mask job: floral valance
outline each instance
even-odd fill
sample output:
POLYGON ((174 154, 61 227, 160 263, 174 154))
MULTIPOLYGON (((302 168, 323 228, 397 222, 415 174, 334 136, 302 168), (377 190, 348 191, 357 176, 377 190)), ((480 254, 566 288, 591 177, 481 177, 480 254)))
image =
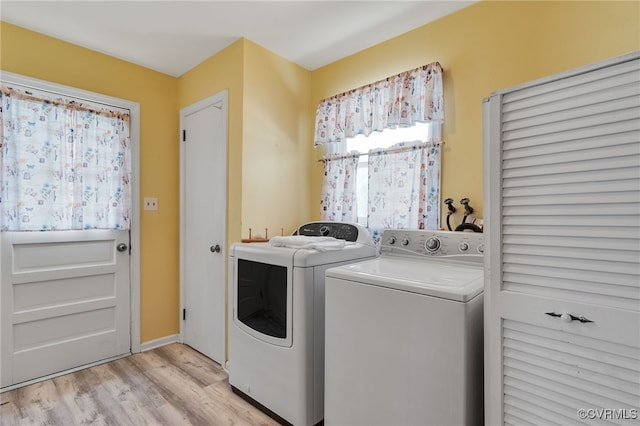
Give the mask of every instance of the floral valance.
POLYGON ((314 145, 318 146, 326 143, 339 142, 359 134, 369 135, 374 131, 381 131, 387 128, 411 126, 416 122, 444 122, 442 71, 441 64, 434 62, 358 88, 321 101, 317 107, 316 114, 314 145))

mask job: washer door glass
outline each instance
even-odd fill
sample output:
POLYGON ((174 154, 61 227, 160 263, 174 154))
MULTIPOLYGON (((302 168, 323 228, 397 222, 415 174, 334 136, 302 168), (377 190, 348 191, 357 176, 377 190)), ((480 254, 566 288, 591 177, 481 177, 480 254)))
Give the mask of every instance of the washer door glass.
POLYGON ((236 310, 238 320, 251 329, 267 336, 282 339, 287 339, 287 267, 269 264, 243 259, 238 259, 237 303, 236 310))

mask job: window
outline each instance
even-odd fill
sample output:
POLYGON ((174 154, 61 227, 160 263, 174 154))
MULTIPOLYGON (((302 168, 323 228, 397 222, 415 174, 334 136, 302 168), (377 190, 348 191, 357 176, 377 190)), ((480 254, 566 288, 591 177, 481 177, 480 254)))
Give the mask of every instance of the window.
POLYGON ((348 138, 342 143, 330 145, 334 152, 325 157, 325 174, 323 184, 323 209, 320 219, 352 222, 356 222, 368 228, 374 237, 378 237, 383 229, 435 229, 439 227, 440 183, 440 145, 428 142, 432 136, 433 125, 429 123, 417 123, 414 127, 391 129, 373 133, 368 137, 361 135, 348 138))
POLYGON ((357 165, 356 182, 356 189, 357 223, 367 227, 368 205, 368 151, 372 149, 385 149, 391 147, 399 142, 406 141, 415 141, 426 142, 430 140, 431 127, 430 123, 417 123, 413 127, 390 129, 386 129, 381 132, 375 132, 368 136, 360 135, 346 140, 346 153, 355 151, 359 154, 359 160, 357 165))
POLYGON ((316 111, 314 146, 324 146, 326 150, 321 203, 321 216, 323 220, 358 222, 367 226, 375 238, 384 229, 435 229, 439 228, 441 125, 444 121, 442 69, 439 63, 434 62, 340 94, 320 101, 316 111))

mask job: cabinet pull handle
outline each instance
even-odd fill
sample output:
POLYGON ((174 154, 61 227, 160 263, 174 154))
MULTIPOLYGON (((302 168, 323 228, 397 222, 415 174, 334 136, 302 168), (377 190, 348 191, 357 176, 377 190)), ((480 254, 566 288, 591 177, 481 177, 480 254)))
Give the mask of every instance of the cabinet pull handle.
POLYGON ((595 321, 593 321, 588 319, 583 316, 576 316, 572 314, 561 314, 553 312, 548 312, 545 314, 554 317, 559 317, 562 321, 567 322, 578 321, 582 323, 591 323, 595 321))

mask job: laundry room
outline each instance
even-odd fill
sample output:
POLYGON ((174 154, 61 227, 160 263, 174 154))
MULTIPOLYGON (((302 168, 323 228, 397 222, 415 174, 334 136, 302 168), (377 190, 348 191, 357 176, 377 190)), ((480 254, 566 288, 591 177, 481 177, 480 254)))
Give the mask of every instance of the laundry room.
MULTIPOLYGON (((3 1, 0 25, 0 68, 3 99, 24 90, 30 100, 34 88, 60 95, 67 87, 76 97, 110 105, 109 116, 130 116, 132 221, 116 236, 73 240, 73 251, 81 258, 63 271, 40 260, 71 244, 63 238, 51 250, 40 231, 14 240, 7 209, 8 173, 2 173, 0 272, 2 425, 41 422, 60 402, 33 408, 27 401, 52 401, 65 387, 84 402, 93 387, 103 389, 108 401, 94 406, 102 423, 193 424, 233 424, 316 423, 325 413, 300 414, 315 403, 313 384, 303 392, 284 383, 282 394, 306 395, 294 415, 280 406, 291 406, 288 396, 273 403, 260 387, 273 371, 290 367, 297 387, 325 374, 308 367, 308 358, 294 354, 279 366, 253 365, 234 371, 234 353, 244 364, 255 358, 271 359, 293 345, 281 333, 298 336, 297 324, 280 322, 287 331, 273 331, 269 322, 248 325, 237 316, 236 279, 248 284, 258 275, 288 272, 282 282, 313 281, 335 266, 330 296, 338 296, 336 284, 356 275, 341 262, 366 262, 395 256, 410 266, 418 262, 403 249, 429 256, 449 245, 464 254, 470 270, 480 273, 476 255, 495 245, 491 232, 502 220, 499 198, 487 191, 525 180, 518 154, 532 148, 524 144, 504 154, 511 168, 491 181, 488 173, 501 167, 500 160, 486 164, 487 117, 500 108, 486 104, 493 93, 640 51, 640 3, 633 1, 406 1, 404 19, 412 19, 411 28, 397 33, 370 17, 371 43, 340 19, 340 34, 329 20, 314 37, 322 40, 316 56, 303 50, 290 58, 247 33, 230 35, 214 53, 204 53, 186 18, 172 17, 171 2, 75 2, 86 14, 91 3, 105 16, 147 13, 175 21, 175 27, 150 28, 131 19, 127 33, 109 34, 107 24, 100 27, 114 51, 82 40, 92 23, 73 22, 73 2, 41 2, 3 1), (352 196, 328 191, 327 175, 345 176, 337 160, 351 160, 349 174, 369 183, 378 175, 358 175, 389 152, 368 152, 371 146, 350 157, 356 148, 321 134, 328 122, 333 136, 350 128, 335 129, 336 105, 351 94, 404 77, 399 86, 423 80, 429 107, 408 121, 399 110, 396 122, 382 126, 404 131, 427 126, 420 135, 406 134, 386 145, 416 158, 415 182, 427 182, 420 210, 373 222, 371 210, 384 215, 382 191, 403 197, 408 187, 389 187, 381 173, 378 193, 365 191, 368 202, 335 204, 352 196), (92 278, 118 273, 105 263, 124 255, 130 255, 124 317, 106 318, 107 281, 71 275, 81 270, 92 278), (258 249, 285 236, 286 245, 309 241, 294 237, 335 237, 345 258, 330 260, 328 245, 304 259, 282 254, 295 248, 281 247, 264 262, 258 249), (194 44, 191 62, 165 60, 162 67, 152 62, 152 55, 129 54, 128 39, 141 36, 165 47, 164 56, 194 44), (93 361, 78 357, 79 324, 91 324, 81 314, 68 321, 59 320, 81 304, 90 304, 99 331, 85 332, 93 361), (130 395, 136 384, 144 383, 148 396, 130 403, 136 415, 115 408, 119 393, 130 395), (111 353, 95 342, 118 320, 128 334, 115 333, 111 353), (406 12, 425 3, 433 3, 437 18, 426 20, 406 12), (34 326, 54 304, 46 326, 70 326, 70 333, 34 326), (437 234, 389 234, 389 228, 444 232, 450 239, 437 234), (259 347, 243 341, 257 329, 268 330, 259 347), (70 295, 61 306, 62 295, 44 284, 64 282, 70 295), (214 147, 192 143, 212 134, 222 143, 214 147), (238 277, 249 262, 272 265, 255 267, 247 279, 238 277), (115 385, 111 379, 131 375, 140 370, 144 376, 115 385), (84 374, 78 385, 66 380, 63 372, 84 374), (333 59, 320 62, 322 49, 338 51, 333 59), (363 45, 356 51, 340 50, 347 41, 363 45), (254 385, 245 373, 254 369, 261 374, 254 385), (105 251, 100 241, 114 242, 103 265, 105 251), (53 350, 53 337, 67 345, 53 350), (90 376, 86 366, 104 369, 90 376), (122 362, 110 370, 103 361, 122 362), (44 21, 65 23, 57 30, 44 21), (348 230, 331 225, 348 221, 348 230)), ((545 321, 599 327, 596 293, 608 309, 622 311, 615 323, 638 320, 637 216, 638 194, 631 188, 637 181, 637 165, 630 177, 606 173, 598 184, 610 209, 609 222, 620 221, 620 229, 601 231, 599 237, 608 248, 628 237, 614 253, 574 266, 585 271, 561 291, 548 288, 562 279, 550 272, 533 277, 533 269, 562 273, 563 264, 550 258, 561 253, 562 239, 576 240, 575 253, 587 253, 590 245, 577 241, 598 231, 601 204, 587 207, 582 194, 569 185, 563 195, 534 194, 555 207, 557 215, 591 227, 583 236, 570 234, 568 226, 550 225, 545 234, 527 228, 528 248, 504 234, 505 264, 512 268, 500 277, 514 294, 484 295, 496 315, 489 321, 494 326, 503 318, 508 349, 507 384, 485 379, 484 403, 494 405, 523 400, 521 384, 545 374, 535 369, 555 357, 552 346, 535 351, 524 337, 547 338, 545 321), (514 307, 537 306, 538 297, 566 295, 583 281, 592 292, 576 295, 575 306, 561 303, 542 307, 544 320, 521 321, 499 301, 512 301, 514 307), (611 274, 611 285, 601 294, 595 283, 597 274, 611 274), (509 375, 519 362, 537 365, 518 376, 509 375), (544 249, 554 255, 530 265, 544 249), (517 299, 519 293, 531 290, 535 298, 517 299), (611 262, 628 268, 621 277, 611 262), (553 250, 546 245, 546 238, 558 244, 553 250)), ((600 408, 636 417, 639 404, 628 395, 640 395, 639 342, 622 327, 596 330, 622 365, 593 366, 593 383, 606 383, 609 405, 600 408)), ((282 38, 306 40, 306 32, 288 20, 306 3, 321 10, 323 2, 250 2, 272 20, 270 30, 282 38), (270 3, 282 16, 267 14, 270 3)), ((520 230, 552 219, 538 216, 538 205, 518 205, 524 195, 508 195, 504 224, 520 230)), ((80 406, 48 419, 53 424, 87 423, 92 417, 80 406)), ((388 352, 413 363, 404 347, 412 338, 388 333, 388 352)), ((637 161, 637 144, 597 151, 596 155, 637 161)), ((597 347, 597 339, 577 331, 569 341, 577 347, 597 347)), ((556 335, 559 348, 575 357, 603 357, 581 352, 556 335)), ((579 409, 596 409, 591 399, 552 401, 579 409)), ((450 300, 451 305, 479 295, 471 284, 450 300)), ((331 389, 341 388, 351 375, 331 374, 331 389)), ((348 334, 333 334, 329 343, 343 350, 348 334)), ((334 389, 328 400, 338 417, 343 409, 334 389)), ((488 354, 497 360, 502 350, 493 334, 488 354)), ((532 410, 531 399, 510 411, 513 417, 532 410)), ((201 1, 206 12, 235 2, 201 1)), ((558 393, 571 394, 582 382, 566 381, 558 393)), ((34 177, 43 154, 25 161, 34 177)), ((3 101, 3 150, 7 145, 7 108, 3 101)), ((362 120, 370 141, 381 129, 362 120)), ((398 365, 378 365, 380 375, 391 375, 398 365)), ((336 321, 353 314, 342 312, 326 323, 336 333, 336 321)), ((291 308, 296 301, 285 296, 274 306, 291 308)), ((356 330, 363 338, 368 332, 363 315, 356 330)), ((453 273, 478 283, 474 274, 456 269, 453 273)), ((544 394, 535 394, 536 406, 545 406, 544 394)), ((343 300, 362 301, 355 290, 343 300)), ((288 315, 303 323, 320 319, 288 315)), ((244 288, 249 299, 262 291, 244 288)), ((391 9, 380 10, 383 15, 401 14, 391 9)), ((515 96, 503 94, 505 106, 515 96)), ((631 169, 612 162, 611 169, 631 169)), ((305 299, 307 309, 321 309, 305 299)), ((313 359, 314 351, 299 349, 313 359)))

